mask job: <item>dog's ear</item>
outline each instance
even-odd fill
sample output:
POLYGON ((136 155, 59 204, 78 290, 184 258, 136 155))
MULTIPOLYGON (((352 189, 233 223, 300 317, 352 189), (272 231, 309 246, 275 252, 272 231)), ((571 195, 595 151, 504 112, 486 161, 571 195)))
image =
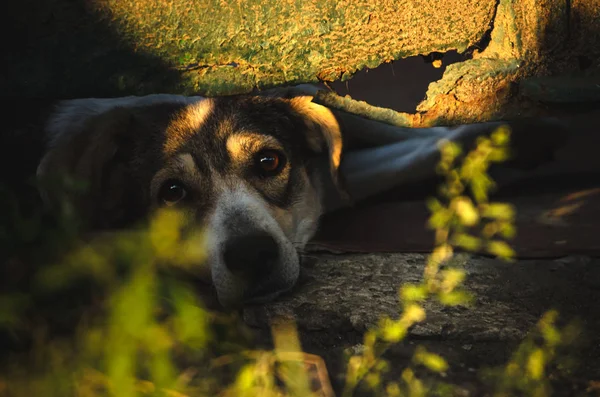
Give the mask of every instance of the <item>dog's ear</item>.
POLYGON ((263 96, 283 99, 289 101, 293 109, 299 114, 306 124, 308 133, 307 138, 308 145, 312 151, 320 152, 326 149, 329 155, 329 161, 332 175, 336 184, 340 182, 339 171, 339 167, 341 160, 343 143, 340 124, 331 110, 326 107, 313 102, 314 95, 320 90, 320 87, 310 84, 303 84, 295 86, 291 86, 279 87, 259 92, 258 95, 263 96))
POLYGON ((127 214, 122 213, 126 210, 125 201, 129 201, 127 195, 130 183, 128 176, 129 170, 127 164, 133 154, 136 129, 135 115, 130 108, 115 108, 99 115, 91 116, 78 130, 73 130, 66 126, 64 130, 58 131, 37 169, 37 177, 40 187, 40 192, 47 205, 58 205, 60 200, 69 200, 79 215, 99 227, 111 225, 127 214), (78 182, 85 185, 83 192, 64 192, 64 181, 78 182), (63 183, 58 187, 55 182, 60 179, 63 183))
POLYGON ((332 111, 328 108, 312 101, 317 92, 323 88, 310 84, 300 84, 302 85, 280 87, 260 92, 259 95, 284 99, 290 103, 295 112, 300 115, 306 125, 307 137, 307 142, 310 149, 315 152, 319 153, 325 151, 328 153, 332 181, 335 187, 343 197, 346 197, 346 193, 343 187, 343 181, 339 171, 344 143, 342 135, 340 123, 332 111))
POLYGON ((313 96, 297 96, 290 99, 289 100, 293 109, 299 114, 306 124, 307 137, 307 142, 310 149, 315 152, 319 153, 323 152, 327 153, 331 178, 336 189, 341 198, 347 200, 348 196, 344 186, 343 178, 340 172, 340 165, 342 160, 343 150, 343 146, 342 129, 338 120, 330 109, 317 103, 312 102, 313 96))

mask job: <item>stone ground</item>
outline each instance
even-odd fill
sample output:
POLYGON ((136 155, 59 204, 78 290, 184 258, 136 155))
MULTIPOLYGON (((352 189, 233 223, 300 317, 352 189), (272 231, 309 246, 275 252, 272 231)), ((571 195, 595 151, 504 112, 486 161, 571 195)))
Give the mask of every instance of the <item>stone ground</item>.
MULTIPOLYGON (((458 385, 468 395, 485 395, 486 388, 480 379, 480 369, 506 364, 515 348, 544 312, 556 308, 564 320, 580 319, 584 330, 576 351, 580 366, 571 376, 559 382, 555 395, 572 395, 586 390, 591 382, 600 379, 600 318, 597 314, 600 297, 600 259, 580 256, 573 256, 556 259, 526 260, 508 263, 484 257, 472 257, 464 264, 467 275, 465 286, 477 296, 471 308, 445 307, 435 304, 427 304, 427 320, 412 329, 408 338, 390 350, 386 357, 390 361, 392 369, 388 376, 389 380, 397 380, 402 369, 410 363, 412 349, 417 345, 423 345, 429 350, 442 355, 451 365, 442 380, 458 385)), ((363 332, 382 315, 393 315, 398 313, 397 289, 401 283, 419 282, 427 256, 420 254, 346 254, 317 253, 305 265, 301 283, 294 293, 266 307, 246 309, 243 319, 267 339, 270 319, 281 316, 295 318, 305 352, 316 354, 324 358, 334 391, 339 395, 342 387, 345 371, 344 350, 360 351, 363 332)))

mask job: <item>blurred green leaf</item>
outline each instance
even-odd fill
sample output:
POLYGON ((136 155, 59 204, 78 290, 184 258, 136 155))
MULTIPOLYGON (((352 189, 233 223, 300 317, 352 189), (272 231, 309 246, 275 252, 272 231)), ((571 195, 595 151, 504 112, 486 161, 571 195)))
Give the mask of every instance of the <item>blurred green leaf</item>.
POLYGON ((395 321, 385 317, 381 326, 381 331, 383 340, 387 342, 396 343, 403 339, 406 335, 407 331, 406 327, 403 323, 399 321, 395 321))
POLYGON ((451 243, 456 246, 464 249, 471 252, 476 251, 481 247, 482 241, 478 238, 473 236, 466 233, 455 233, 452 237, 451 243))
POLYGON ((444 372, 448 369, 448 365, 446 361, 440 356, 436 354, 429 352, 423 347, 419 346, 416 350, 414 354, 413 359, 417 364, 423 365, 432 371, 439 373, 444 372))
POLYGON ((455 289, 458 285, 462 283, 466 276, 466 272, 464 270, 460 269, 453 268, 449 268, 440 272, 441 274, 441 286, 444 291, 451 291, 455 289))
POLYGON ((444 208, 445 209, 440 209, 432 214, 429 219, 428 223, 429 223, 430 228, 435 229, 446 228, 452 218, 452 212, 444 208))
POLYGON ((208 317, 196 295, 192 289, 184 285, 176 284, 171 286, 171 292, 175 313, 173 318, 175 334, 180 341, 185 344, 194 349, 202 349, 205 345, 209 337, 208 322, 208 317))
POLYGON ((473 296, 469 292, 462 290, 452 290, 454 291, 446 292, 443 291, 438 294, 438 298, 441 304, 449 306, 468 305, 473 301, 473 296))
POLYGON ((509 260, 514 258, 515 254, 514 250, 504 241, 490 241, 487 246, 488 252, 502 259, 509 260))
POLYGON ((501 220, 510 221, 514 220, 515 216, 515 211, 514 207, 510 204, 502 203, 491 203, 482 206, 482 211, 481 213, 482 217, 491 218, 501 220))
POLYGON ((431 197, 426 200, 426 204, 428 208, 431 213, 435 213, 441 210, 445 209, 441 202, 436 198, 431 197))
POLYGON ((425 300, 428 296, 428 291, 426 285, 404 284, 400 289, 400 299, 408 303, 425 300))
POLYGON ((451 204, 456 212, 457 215, 462 225, 467 226, 472 226, 476 225, 479 221, 479 215, 477 210, 470 199, 466 197, 461 196, 453 200, 451 204))
POLYGON ((543 377, 544 373, 545 363, 544 351, 540 348, 536 348, 530 355, 527 362, 527 372, 529 377, 534 380, 539 380, 543 377))
POLYGON ((507 239, 511 239, 515 237, 516 233, 516 229, 512 222, 498 222, 498 226, 499 232, 502 237, 507 239))
POLYGON ((424 321, 426 317, 425 311, 423 307, 415 303, 405 305, 401 320, 403 320, 408 326, 412 326, 415 323, 424 321))
POLYGON ((511 128, 507 125, 502 125, 495 130, 491 135, 491 140, 494 145, 499 146, 508 146, 510 142, 511 128))

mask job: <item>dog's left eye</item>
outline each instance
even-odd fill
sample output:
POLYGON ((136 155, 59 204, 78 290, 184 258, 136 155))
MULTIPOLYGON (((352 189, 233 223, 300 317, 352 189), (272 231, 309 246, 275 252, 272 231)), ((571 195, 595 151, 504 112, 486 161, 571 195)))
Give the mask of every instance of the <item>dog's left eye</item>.
POLYGON ((283 153, 280 152, 280 151, 268 149, 259 152, 255 157, 255 165, 261 175, 266 176, 273 176, 277 174, 282 170, 285 165, 286 159, 283 153))
POLYGON ((173 179, 168 179, 161 187, 159 193, 159 200, 163 203, 167 205, 173 205, 182 200, 187 196, 187 191, 184 184, 177 180, 173 179))

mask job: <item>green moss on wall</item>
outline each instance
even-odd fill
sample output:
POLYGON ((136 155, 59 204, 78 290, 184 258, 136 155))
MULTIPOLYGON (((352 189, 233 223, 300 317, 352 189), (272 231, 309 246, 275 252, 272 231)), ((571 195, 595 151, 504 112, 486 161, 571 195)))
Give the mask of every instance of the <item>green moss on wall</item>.
POLYGON ((363 67, 373 68, 384 62, 407 56, 456 49, 462 52, 479 41, 490 24, 495 8, 495 0, 463 0, 352 0, 274 1, 254 0, 225 1, 215 0, 95 0, 49 0, 45 2, 24 0, 17 4, 17 30, 13 47, 8 49, 12 79, 4 81, 0 89, 8 93, 27 93, 35 95, 85 96, 139 94, 158 91, 180 93, 198 92, 213 95, 246 92, 258 87, 347 78, 363 67))

